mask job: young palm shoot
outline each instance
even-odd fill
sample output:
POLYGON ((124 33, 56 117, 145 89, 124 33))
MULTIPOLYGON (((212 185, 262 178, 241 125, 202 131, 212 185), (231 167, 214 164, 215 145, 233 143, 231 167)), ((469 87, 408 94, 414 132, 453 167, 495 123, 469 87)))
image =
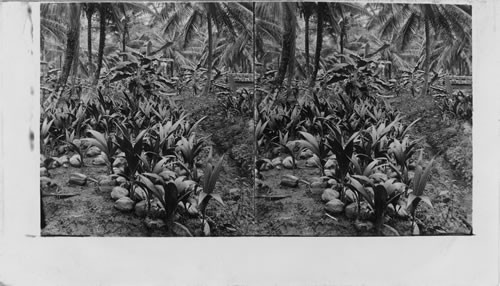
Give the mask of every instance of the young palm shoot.
POLYGON ((65 137, 65 143, 67 144, 68 148, 77 153, 80 157, 81 161, 81 165, 82 167, 85 166, 83 153, 80 146, 77 146, 77 145, 73 143, 75 138, 75 131, 73 131, 70 133, 67 129, 65 132, 66 136, 65 137))
POLYGON ((219 160, 215 166, 214 166, 209 162, 206 163, 204 174, 203 185, 203 189, 200 193, 198 199, 198 204, 200 211, 202 215, 202 225, 205 230, 207 226, 205 221, 206 215, 206 209, 211 198, 215 199, 217 201, 222 205, 225 205, 220 195, 214 193, 216 183, 222 169, 222 165, 224 158, 224 154, 219 160))
POLYGON ((303 136, 305 140, 297 140, 302 148, 306 148, 310 150, 317 156, 318 160, 316 164, 319 168, 321 173, 321 177, 325 175, 324 167, 330 151, 329 147, 326 143, 326 140, 322 138, 317 138, 311 134, 307 132, 300 131, 299 133, 303 136))
POLYGON ((385 211, 388 205, 398 200, 402 193, 400 191, 400 186, 392 180, 389 180, 381 184, 373 185, 370 181, 361 183, 359 179, 354 178, 350 178, 349 183, 346 185, 358 194, 358 215, 360 210, 360 200, 362 196, 369 204, 375 212, 375 227, 377 234, 381 234, 384 223, 384 217, 385 211))
MULTIPOLYGON (((425 190, 426 185, 430 179, 432 168, 434 161, 434 157, 430 162, 425 169, 423 166, 422 152, 421 151, 419 158, 412 183, 412 189, 409 194, 408 199, 407 205, 411 215, 413 219, 412 226, 415 230, 416 224, 415 226, 416 211, 419 203, 422 201, 432 208, 433 207, 429 197, 423 194, 425 190)), ((418 231, 413 231, 416 232, 418 233, 418 231)))
POLYGON ((338 163, 338 167, 337 178, 340 184, 343 184, 349 169, 351 163, 351 159, 354 153, 354 144, 359 136, 359 132, 356 132, 350 136, 348 140, 344 140, 342 133, 338 127, 331 127, 332 133, 326 138, 332 151, 335 155, 338 163))
POLYGON ((155 196, 158 199, 165 210, 165 215, 163 219, 169 231, 173 231, 174 224, 183 230, 188 236, 192 236, 188 229, 183 225, 175 221, 175 214, 177 209, 178 203, 184 199, 182 195, 180 196, 177 188, 175 183, 171 181, 166 182, 161 176, 153 173, 146 173, 138 175, 138 180, 134 183, 148 191, 148 205, 149 203, 149 197, 155 196))
POLYGON ((205 143, 204 139, 195 140, 195 134, 193 134, 187 139, 183 136, 178 143, 176 149, 180 154, 185 166, 181 165, 186 170, 191 173, 191 178, 196 181, 198 180, 197 170, 195 162, 196 158, 204 148, 204 143, 205 143))
POLYGON ((129 181, 133 181, 135 176, 136 172, 141 172, 142 167, 141 162, 142 162, 141 157, 143 150, 143 138, 147 133, 149 129, 142 130, 137 136, 134 143, 130 135, 124 126, 118 125, 116 126, 122 131, 122 137, 116 136, 117 145, 121 151, 125 153, 125 158, 127 162, 127 166, 125 168, 125 175, 129 181))
POLYGON ((47 120, 49 119, 45 118, 42 124, 40 132, 40 145, 43 150, 42 151, 43 154, 47 155, 48 145, 51 139, 50 136, 50 129, 54 121, 54 119, 53 119, 49 121, 47 120))
POLYGON ((409 185, 410 182, 408 174, 409 165, 409 161, 413 155, 416 151, 418 141, 410 141, 406 136, 401 142, 397 138, 390 144, 389 149, 388 155, 392 155, 396 163, 400 167, 399 171, 397 167, 390 163, 389 164, 393 170, 397 173, 403 183, 409 185))
POLYGON ((98 147, 101 151, 105 153, 106 157, 105 159, 108 169, 109 174, 112 174, 113 171, 112 168, 111 158, 115 155, 117 148, 112 136, 105 134, 99 132, 94 130, 87 131, 94 137, 92 138, 86 138, 87 142, 94 146, 98 147))
POLYGON ((289 141, 289 134, 287 131, 284 135, 280 130, 279 132, 279 143, 273 143, 276 145, 280 148, 280 151, 287 155, 291 156, 292 160, 292 168, 295 169, 296 167, 296 155, 295 151, 296 141, 289 141))

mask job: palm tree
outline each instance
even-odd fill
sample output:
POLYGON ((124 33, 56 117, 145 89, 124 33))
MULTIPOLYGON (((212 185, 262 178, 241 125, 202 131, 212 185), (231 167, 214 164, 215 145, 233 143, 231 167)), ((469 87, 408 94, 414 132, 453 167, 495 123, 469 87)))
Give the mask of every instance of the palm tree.
POLYGON ((98 8, 100 19, 100 25, 99 27, 100 31, 98 53, 97 66, 94 77, 94 86, 98 82, 103 63, 104 52, 106 36, 106 29, 108 20, 111 20, 111 22, 122 35, 122 50, 126 43, 126 37, 127 29, 123 26, 127 24, 128 19, 126 11, 130 10, 138 12, 153 13, 146 4, 139 3, 98 3, 98 8))
POLYGON ((316 13, 317 18, 316 39, 316 45, 314 63, 314 69, 311 75, 310 80, 310 85, 313 86, 316 79, 317 74, 319 70, 319 66, 320 62, 322 45, 323 39, 323 26, 324 18, 326 18, 328 13, 326 9, 328 4, 323 2, 319 2, 317 6, 316 13))
POLYGON ((316 46, 313 72, 310 78, 310 85, 313 86, 320 68, 320 63, 325 26, 328 25, 332 35, 336 34, 339 40, 340 54, 344 54, 345 41, 347 37, 347 28, 348 22, 344 12, 363 15, 367 14, 365 8, 356 3, 345 3, 323 2, 319 2, 316 7, 317 24, 316 35, 316 46))
POLYGON ((72 65, 75 60, 75 57, 78 57, 78 47, 80 32, 80 21, 81 5, 77 3, 70 3, 69 6, 68 22, 69 26, 67 31, 67 35, 65 55, 63 68, 59 80, 58 84, 59 94, 62 94, 70 73, 72 65))
POLYGON ((251 12, 251 4, 245 3, 228 2, 220 3, 191 3, 189 2, 174 6, 175 10, 172 14, 166 9, 162 9, 159 16, 162 20, 166 21, 164 27, 164 34, 168 34, 176 30, 182 30, 182 40, 184 48, 199 34, 198 28, 206 21, 207 25, 207 55, 206 59, 207 73, 207 83, 204 89, 203 95, 207 95, 211 89, 213 64, 214 40, 214 24, 217 29, 218 34, 225 32, 236 38, 237 32, 237 27, 245 33, 251 34, 251 28, 248 22, 245 22, 242 16, 251 12))
POLYGON ((424 73, 424 84, 421 95, 428 94, 431 51, 433 38, 440 38, 451 44, 460 39, 471 40, 471 12, 467 11, 467 6, 459 5, 425 4, 390 4, 385 7, 378 13, 378 17, 381 24, 380 29, 381 36, 391 36, 396 34, 400 48, 404 50, 419 33, 423 30, 425 44, 424 51, 425 56, 423 61, 424 73))
POLYGON ((306 76, 309 76, 311 72, 309 56, 310 56, 309 49, 309 32, 310 28, 309 27, 310 19, 313 14, 315 9, 316 9, 316 3, 312 2, 301 2, 300 4, 300 8, 303 18, 304 16, 305 28, 305 38, 304 47, 305 51, 306 71, 306 76))
POLYGON ((296 2, 260 2, 256 4, 256 18, 257 34, 257 51, 263 50, 264 45, 268 46, 269 44, 259 40, 259 38, 264 38, 272 42, 276 41, 280 41, 281 46, 278 67, 278 71, 274 80, 275 85, 281 85, 287 74, 289 87, 293 76, 295 64, 295 53, 297 33, 297 22, 296 11, 298 7, 296 2))
POLYGON ((88 70, 90 75, 93 74, 92 57, 92 19, 93 15, 97 9, 98 5, 99 4, 93 3, 84 3, 83 5, 83 9, 85 12, 87 19, 87 40, 88 66, 88 70))

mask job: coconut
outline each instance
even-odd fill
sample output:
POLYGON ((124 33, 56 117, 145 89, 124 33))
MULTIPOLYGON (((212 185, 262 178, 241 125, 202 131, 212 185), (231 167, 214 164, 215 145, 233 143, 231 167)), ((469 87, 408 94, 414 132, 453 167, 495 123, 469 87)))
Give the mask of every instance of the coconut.
POLYGON ((72 156, 69 160, 70 165, 73 167, 77 167, 77 168, 81 167, 82 163, 82 160, 79 154, 76 154, 72 156))
POLYGON ((284 158, 282 162, 283 167, 287 168, 288 169, 293 169, 294 166, 293 159, 291 156, 287 156, 289 157, 284 158))
POLYGON ((295 176, 287 174, 287 175, 282 176, 280 184, 284 186, 291 187, 297 187, 298 185, 299 178, 295 176))
POLYGON ((324 190, 322 195, 321 197, 324 202, 326 202, 330 201, 334 199, 338 199, 340 197, 340 193, 337 191, 330 188, 324 190))
POLYGON ((326 211, 333 214, 339 214, 343 212, 344 210, 345 204, 341 201, 338 199, 331 199, 325 206, 325 211, 326 211))
POLYGON ((117 186, 113 188, 111 192, 111 197, 116 200, 129 195, 129 191, 123 187, 117 186))
POLYGON ((97 147, 95 146, 93 146, 89 148, 86 153, 86 156, 90 157, 94 157, 101 154, 101 150, 97 147))
POLYGON ((83 174, 79 173, 74 173, 70 175, 69 184, 77 185, 82 186, 83 186, 86 184, 87 176, 83 174))
POLYGON ((114 207, 119 210, 125 212, 130 211, 134 209, 135 202, 131 199, 128 197, 122 197, 115 202, 114 207))
POLYGON ((142 218, 147 216, 148 210, 148 204, 146 200, 145 200, 138 202, 134 207, 134 211, 137 216, 142 218))

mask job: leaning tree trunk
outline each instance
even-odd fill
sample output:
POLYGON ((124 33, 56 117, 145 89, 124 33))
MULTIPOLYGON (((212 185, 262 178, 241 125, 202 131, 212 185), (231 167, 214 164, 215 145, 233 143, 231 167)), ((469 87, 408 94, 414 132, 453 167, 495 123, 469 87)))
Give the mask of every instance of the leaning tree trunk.
POLYGON ((314 70, 311 76, 310 81, 310 86, 314 86, 319 68, 322 47, 323 33, 323 14, 321 10, 324 9, 322 4, 318 2, 317 11, 317 30, 316 45, 314 63, 314 70))
POLYGON ((100 77, 100 72, 102 68, 103 59, 103 55, 105 43, 106 19, 106 12, 104 4, 100 4, 99 10, 100 16, 100 31, 99 44, 98 51, 97 68, 96 70, 93 84, 96 86, 100 77))
POLYGON ((309 13, 304 13, 305 27, 305 51, 306 71, 306 77, 310 77, 309 76, 311 72, 310 66, 309 51, 309 23, 310 17, 309 13))
POLYGON ((92 8, 88 8, 87 13, 86 12, 88 26, 87 31, 87 37, 88 49, 87 47, 88 55, 88 72, 90 76, 93 74, 92 63, 92 20, 93 10, 92 8))
POLYGON ((213 50, 212 41, 213 41, 212 36, 212 23, 211 14, 212 13, 208 12, 207 22, 208 34, 208 46, 207 67, 207 84, 205 85, 205 89, 203 93, 203 96, 207 96, 211 88, 212 80, 212 48, 213 50))
POLYGON ((424 20, 425 40, 425 48, 424 69, 424 84, 423 88, 421 92, 421 96, 427 95, 428 91, 429 80, 430 64, 430 52, 431 54, 430 47, 430 24, 428 20, 424 20))
POLYGON ((61 95, 67 82, 71 69, 74 59, 77 55, 78 42, 80 30, 80 23, 79 19, 80 15, 80 4, 76 3, 70 3, 69 20, 69 28, 67 34, 67 41, 64 62, 62 69, 61 75, 58 83, 59 95, 61 95))

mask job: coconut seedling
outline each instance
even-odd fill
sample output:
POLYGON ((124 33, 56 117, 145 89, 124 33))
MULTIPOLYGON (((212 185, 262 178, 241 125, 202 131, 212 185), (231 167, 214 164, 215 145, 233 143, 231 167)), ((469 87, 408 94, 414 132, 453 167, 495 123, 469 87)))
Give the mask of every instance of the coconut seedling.
POLYGON ((326 139, 330 148, 332 152, 336 157, 337 163, 337 169, 335 173, 338 181, 343 186, 347 173, 348 174, 352 156, 353 156, 354 152, 355 142, 359 136, 359 132, 356 132, 350 136, 347 140, 344 140, 342 133, 338 126, 330 126, 331 131, 332 131, 326 139))
POLYGON ((125 158, 127 163, 125 167, 125 171, 123 175, 130 181, 133 181, 135 176, 137 172, 143 172, 143 168, 142 164, 143 160, 141 158, 143 151, 143 141, 144 137, 148 132, 150 130, 146 129, 141 131, 133 141, 131 137, 126 128, 122 125, 116 124, 117 128, 122 132, 121 136, 116 136, 116 146, 125 154, 125 158))
POLYGON ((175 216, 177 209, 178 203, 183 200, 185 196, 190 195, 187 193, 180 195, 176 185, 173 181, 166 181, 159 175, 152 173, 138 174, 138 180, 134 183, 148 191, 147 192, 148 198, 147 200, 148 204, 148 209, 150 209, 150 199, 153 197, 157 198, 162 206, 165 210, 163 220, 169 231, 174 232, 174 225, 181 229, 190 236, 193 236, 188 229, 183 225, 175 221, 175 216))
POLYGON ((104 132, 104 134, 94 130, 87 130, 93 138, 86 138, 86 140, 90 145, 98 147, 106 156, 105 160, 108 167, 108 173, 111 174, 113 173, 112 164, 110 160, 113 158, 117 150, 117 147, 114 141, 112 136, 104 132))
POLYGON ((81 146, 77 146, 74 142, 75 138, 75 131, 72 131, 71 133, 67 130, 65 130, 65 143, 66 143, 68 148, 74 152, 76 152, 80 157, 81 167, 85 166, 84 160, 84 154, 83 154, 81 146))
POLYGON ((292 168, 295 169, 296 167, 296 144, 294 144, 298 141, 289 141, 289 133, 287 132, 283 134, 280 130, 279 132, 279 143, 273 143, 277 146, 278 146, 280 151, 287 155, 291 156, 292 160, 292 168))
POLYGON ((299 132, 304 138, 304 140, 298 140, 298 142, 302 148, 306 148, 310 150, 317 156, 317 160, 316 164, 320 170, 321 176, 325 175, 324 167, 330 151, 330 146, 328 146, 326 138, 318 138, 307 132, 301 131, 299 132))
POLYGON ((264 123, 261 118, 259 120, 255 126, 254 135, 254 139, 256 142, 256 147, 262 147, 264 144, 266 139, 265 136, 264 132, 269 122, 269 121, 266 120, 264 123))
POLYGON ((410 160, 416 151, 418 140, 412 141, 406 136, 402 141, 395 139, 389 146, 388 157, 393 159, 399 167, 399 169, 390 162, 389 165, 396 173, 400 180, 404 183, 408 185, 410 184, 410 180, 408 172, 409 170, 409 164, 410 160))
POLYGON ((49 144, 51 140, 50 129, 54 121, 54 119, 53 119, 49 121, 48 120, 47 116, 43 121, 41 126, 40 133, 40 145, 42 150, 41 150, 44 155, 47 155, 48 147, 49 144))
POLYGON ((382 234, 382 228, 384 225, 385 211, 388 206, 398 200, 403 193, 399 191, 401 187, 392 180, 390 180, 375 185, 368 181, 363 181, 358 178, 350 177, 347 186, 358 194, 358 213, 361 208, 360 205, 360 198, 363 197, 373 209, 375 214, 375 229, 377 234, 382 234))
POLYGON ((219 177, 220 173, 222 169, 222 165, 224 158, 224 154, 214 166, 210 161, 211 158, 207 159, 204 171, 203 184, 203 189, 200 193, 198 199, 198 204, 200 211, 202 215, 202 226, 204 230, 205 234, 207 234, 206 230, 208 225, 206 222, 206 209, 210 200, 213 198, 222 205, 224 205, 224 202, 219 194, 214 193, 216 183, 219 177))
MULTIPOLYGON (((422 201, 432 208, 433 207, 429 197, 424 194, 426 186, 429 181, 431 176, 432 166, 434 162, 434 158, 430 161, 428 165, 424 168, 423 156, 423 152, 421 151, 415 172, 414 177, 412 181, 412 188, 409 193, 407 204, 408 208, 413 219, 412 225, 414 228, 418 226, 415 225, 416 212, 418 205, 422 201)), ((413 231, 418 233, 420 231, 413 231)))
POLYGON ((179 156, 184 163, 178 162, 180 166, 190 173, 191 178, 196 181, 198 180, 198 176, 195 162, 197 157, 204 148, 205 139, 196 139, 193 133, 188 139, 182 136, 177 145, 176 150, 179 156))

